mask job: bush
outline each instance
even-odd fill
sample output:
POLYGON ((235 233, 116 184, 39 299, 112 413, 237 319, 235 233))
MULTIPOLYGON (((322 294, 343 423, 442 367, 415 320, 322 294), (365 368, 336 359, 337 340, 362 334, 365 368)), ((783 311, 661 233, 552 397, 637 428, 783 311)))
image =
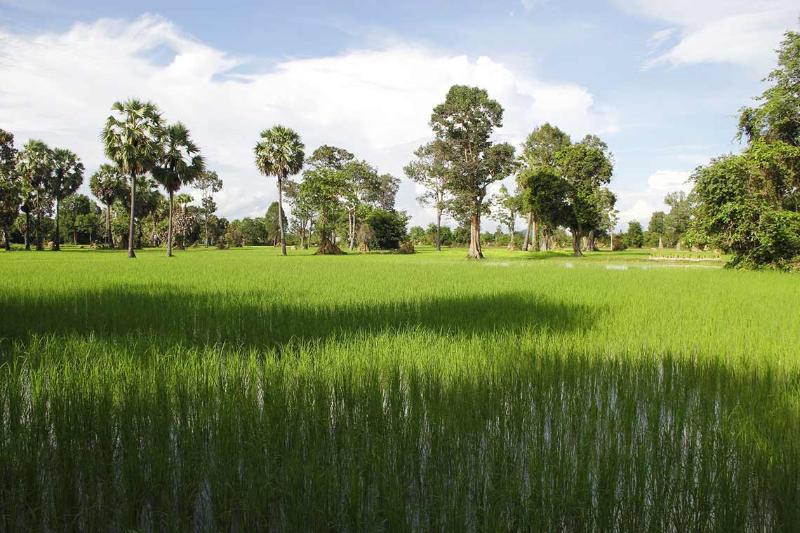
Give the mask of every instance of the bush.
POLYGON ((406 239, 406 228, 408 217, 402 212, 393 211, 381 209, 374 209, 367 218, 366 222, 373 232, 373 236, 374 249, 395 250, 399 248, 401 243, 406 239))
POLYGON ((407 242, 402 243, 398 250, 398 253, 403 254, 412 254, 416 253, 415 250, 414 244, 409 241, 405 241, 407 242))

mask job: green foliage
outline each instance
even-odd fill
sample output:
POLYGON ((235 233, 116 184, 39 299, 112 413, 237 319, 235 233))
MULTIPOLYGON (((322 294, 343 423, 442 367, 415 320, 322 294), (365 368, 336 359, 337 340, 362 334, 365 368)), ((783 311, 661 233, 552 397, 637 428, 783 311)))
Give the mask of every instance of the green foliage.
POLYGON ((0 228, 3 232, 4 244, 7 250, 10 250, 11 227, 16 219, 22 202, 23 185, 16 172, 16 158, 17 152, 14 146, 14 137, 12 133, 0 129, 0 228))
MULTIPOLYGON (((279 230, 280 226, 278 219, 279 209, 277 202, 272 202, 268 208, 264 218, 264 228, 266 232, 265 236, 267 241, 276 246, 280 244, 280 234, 279 230)), ((284 227, 288 225, 285 213, 280 212, 283 217, 284 227)))
POLYGON ((62 232, 62 241, 70 241, 74 244, 91 244, 98 235, 101 225, 100 209, 89 197, 82 194, 73 194, 65 199, 61 204, 62 232))
POLYGON ((757 98, 759 105, 755 107, 746 107, 741 110, 739 122, 739 136, 745 138, 751 143, 759 141, 771 142, 782 142, 795 146, 800 146, 800 33, 789 31, 785 36, 778 53, 778 65, 765 80, 771 85, 757 98))
POLYGON ((490 138, 495 129, 502 126, 503 108, 498 102, 490 98, 485 90, 475 87, 456 85, 449 90, 444 103, 438 105, 434 108, 430 122, 435 138, 433 150, 446 167, 446 188, 452 196, 451 210, 455 218, 462 222, 469 221, 472 227, 469 257, 482 258, 479 235, 481 217, 486 207, 484 203, 489 185, 506 177, 512 172, 514 164, 514 148, 507 143, 495 144, 490 138))
POLYGON ((372 209, 366 218, 366 222, 373 234, 373 240, 374 244, 369 247, 374 248, 388 250, 394 250, 399 248, 402 242, 406 241, 408 216, 403 212, 391 211, 380 208, 372 209))
POLYGON ((800 364, 795 352, 800 340, 795 314, 800 289, 794 277, 772 272, 737 272, 707 268, 668 268, 627 262, 627 271, 606 269, 609 260, 624 261, 627 254, 595 254, 580 262, 555 252, 524 255, 492 249, 484 263, 462 262, 463 250, 418 249, 416 255, 360 254, 345 258, 278 257, 275 249, 191 250, 172 262, 157 251, 143 250, 138 263, 125 262, 123 254, 85 251, 37 256, 0 252, 2 343, 0 370, 0 528, 7 530, 142 530, 557 531, 793 531, 798 529, 800 364))
POLYGON ((101 202, 106 205, 111 205, 125 194, 126 186, 125 182, 126 178, 115 165, 102 164, 94 174, 90 177, 90 189, 93 195, 101 202))
POLYGON ((163 120, 157 107, 153 103, 133 99, 123 102, 115 102, 112 106, 112 114, 107 119, 102 135, 106 155, 129 179, 130 193, 128 219, 128 257, 135 258, 134 250, 136 238, 135 222, 138 217, 135 211, 136 197, 136 189, 139 178, 154 168, 162 156, 163 120))
POLYGON ((758 99, 758 107, 742 109, 738 134, 749 142, 743 154, 717 158, 710 164, 695 171, 693 178, 695 183, 696 209, 690 235, 693 241, 708 243, 734 255, 730 265, 748 268, 772 267, 777 268, 796 268, 800 261, 800 226, 798 220, 800 209, 800 89, 800 33, 787 32, 779 52, 778 67, 764 80, 771 84, 758 99))
POLYGON ((630 221, 628 225, 628 229, 626 233, 623 237, 626 246, 634 248, 641 248, 644 244, 644 232, 641 223, 637 221, 630 221))
POLYGON ((663 234, 665 238, 665 244, 669 246, 677 246, 682 241, 690 226, 692 215, 692 207, 689 199, 685 193, 679 191, 667 195, 664 202, 670 209, 668 213, 663 217, 663 234))
POLYGON ((553 167, 538 166, 534 167, 529 166, 522 169, 517 178, 518 184, 522 190, 523 210, 532 213, 537 221, 547 225, 556 226, 566 219, 568 207, 566 201, 569 186, 567 182, 561 178, 553 167))

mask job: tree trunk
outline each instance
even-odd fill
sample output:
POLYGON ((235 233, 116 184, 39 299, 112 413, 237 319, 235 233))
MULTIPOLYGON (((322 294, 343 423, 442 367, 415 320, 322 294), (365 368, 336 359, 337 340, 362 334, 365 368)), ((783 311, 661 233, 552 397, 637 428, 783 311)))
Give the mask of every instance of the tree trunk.
POLYGON ((3 228, 4 238, 4 244, 5 250, 10 252, 11 251, 10 238, 10 233, 7 226, 3 228))
POLYGON ((588 235, 587 238, 587 244, 586 249, 589 251, 596 251, 595 235, 594 230, 591 230, 588 235))
POLYGON ((536 218, 533 218, 531 225, 532 229, 531 240, 532 249, 537 252, 541 250, 541 245, 539 235, 539 224, 536 218))
POLYGON ((111 206, 110 202, 107 206, 106 219, 107 233, 106 238, 109 249, 113 248, 113 240, 111 226, 111 214, 110 212, 111 206))
POLYGON ((343 253, 339 247, 331 240, 327 232, 320 232, 320 241, 318 249, 315 255, 339 255, 343 253))
POLYGON ((658 245, 658 249, 663 249, 663 241, 661 236, 659 235, 658 245))
POLYGON ((170 189, 169 194, 168 219, 167 251, 167 257, 173 257, 173 252, 172 248, 173 244, 173 198, 174 194, 170 189))
POLYGON ((437 206, 436 230, 435 239, 435 246, 437 251, 441 251, 441 227, 442 209, 437 206))
POLYGON ((209 235, 208 226, 209 218, 210 214, 209 214, 208 210, 206 210, 205 217, 205 247, 208 248, 209 246, 209 235))
POLYGON ((37 251, 43 251, 44 247, 43 239, 44 237, 42 233, 43 227, 43 220, 41 207, 37 212, 36 235, 36 247, 37 251))
POLYGON ((531 243, 531 232, 533 224, 533 213, 531 212, 528 217, 527 228, 523 243, 522 250, 527 252, 531 243))
POLYGON ((28 210, 25 214, 25 231, 24 240, 25 250, 30 250, 30 213, 28 210))
POLYGON ((480 259, 484 258, 481 247, 480 238, 480 213, 472 214, 470 228, 470 242, 468 254, 467 258, 480 259))
POLYGON ((56 196, 55 226, 54 239, 53 244, 53 251, 60 251, 60 226, 59 228, 60 220, 60 198, 56 196))
POLYGON ((136 256, 134 249, 135 225, 135 199, 136 181, 136 177, 134 173, 131 173, 131 184, 130 207, 130 214, 128 238, 128 258, 135 258, 136 256))
POLYGON ((282 177, 279 176, 277 182, 278 180, 278 215, 279 235, 281 243, 281 256, 287 256, 283 221, 282 193, 282 177))
POLYGON ((611 251, 614 251, 614 237, 613 230, 610 234, 610 247, 611 251))
POLYGON ((583 255, 581 251, 581 232, 579 228, 571 228, 573 247, 573 255, 577 257, 581 257, 583 255))

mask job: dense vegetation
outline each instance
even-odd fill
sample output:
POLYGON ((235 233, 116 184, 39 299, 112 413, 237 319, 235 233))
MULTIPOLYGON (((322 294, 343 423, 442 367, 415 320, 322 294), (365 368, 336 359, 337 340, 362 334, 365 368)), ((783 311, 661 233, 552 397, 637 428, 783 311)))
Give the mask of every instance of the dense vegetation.
POLYGON ((0 221, 6 250, 49 248, 62 253, 1 253, 0 300, 0 530, 238 530, 496 531, 501 530, 768 531, 800 529, 800 335, 797 312, 800 288, 795 277, 775 272, 735 272, 718 267, 794 269, 800 259, 800 34, 788 32, 759 105, 741 110, 742 154, 723 156, 694 171, 692 193, 672 192, 646 226, 632 220, 624 234, 617 233, 616 197, 610 188, 615 161, 607 143, 593 134, 576 140, 549 122, 534 128, 519 148, 494 140, 505 109, 482 88, 455 85, 431 111, 431 141, 420 146, 403 172, 421 188, 420 202, 435 209, 435 222, 411 228, 395 202, 400 181, 340 146, 323 145, 307 151, 299 133, 279 124, 262 131, 253 149, 254 167, 276 182, 277 196, 262 216, 230 220, 215 215, 224 180, 209 168, 187 125, 168 122, 153 103, 131 100, 114 103, 101 135, 108 161, 90 175, 93 199, 78 192, 86 170, 77 154, 33 138, 17 149, 12 134, 0 129, 0 221), (481 228, 488 215, 499 224, 493 234, 481 228))
POLYGON ((792 530, 800 526, 797 502, 800 497, 800 374, 796 306, 800 293, 795 278, 775 273, 742 273, 702 267, 666 268, 633 254, 590 253, 582 262, 551 252, 527 255, 495 250, 485 262, 463 262, 463 251, 434 252, 431 247, 414 256, 356 254, 345 257, 278 256, 278 248, 190 251, 170 260, 157 251, 143 251, 135 263, 116 253, 91 251, 0 255, 2 352, 0 386, 0 529, 201 529, 540 530, 792 530))

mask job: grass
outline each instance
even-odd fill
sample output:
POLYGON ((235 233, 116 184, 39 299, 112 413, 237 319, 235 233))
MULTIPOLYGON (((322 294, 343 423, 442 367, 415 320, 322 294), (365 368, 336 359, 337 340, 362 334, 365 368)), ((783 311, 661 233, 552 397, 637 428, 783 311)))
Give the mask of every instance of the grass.
POLYGON ((800 324, 800 279, 775 272, 741 272, 690 264, 648 261, 649 251, 600 252, 579 260, 559 252, 532 254, 490 250, 486 262, 465 262, 463 249, 405 255, 312 256, 299 250, 282 259, 274 249, 191 250, 171 259, 149 249, 130 262, 121 252, 73 251, 0 254, 0 358, 0 530, 37 529, 120 530, 614 530, 796 530, 800 525, 800 324))

